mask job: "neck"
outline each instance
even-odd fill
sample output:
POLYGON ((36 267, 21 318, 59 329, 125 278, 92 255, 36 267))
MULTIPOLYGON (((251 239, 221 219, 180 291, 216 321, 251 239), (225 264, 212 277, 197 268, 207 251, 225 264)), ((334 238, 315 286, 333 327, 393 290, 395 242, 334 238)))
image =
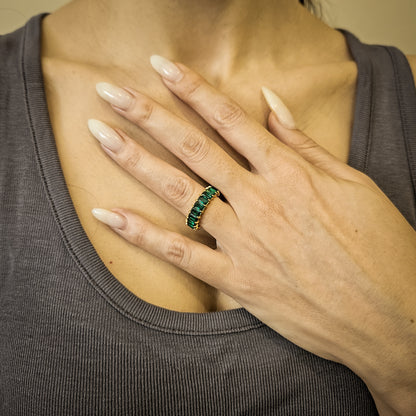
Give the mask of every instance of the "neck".
MULTIPOLYGON (((127 68, 137 68, 152 54, 158 54, 185 63, 202 74, 220 83, 243 71, 249 70, 255 73, 260 64, 263 68, 269 64, 281 69, 313 64, 312 60, 317 58, 316 53, 322 55, 330 28, 314 17, 294 0, 100 0, 76 0, 54 13, 59 23, 59 15, 65 16, 65 22, 71 29, 71 41, 66 40, 67 48, 53 48, 53 44, 44 45, 47 56, 49 47, 62 58, 100 66, 115 66, 127 68)), ((60 34, 56 33, 55 39, 59 39, 60 34)))

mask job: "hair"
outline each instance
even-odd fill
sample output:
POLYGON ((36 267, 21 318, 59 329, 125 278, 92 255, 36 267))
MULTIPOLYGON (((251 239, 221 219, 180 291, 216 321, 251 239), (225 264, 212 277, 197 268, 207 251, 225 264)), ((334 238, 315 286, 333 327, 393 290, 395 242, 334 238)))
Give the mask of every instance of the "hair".
POLYGON ((314 14, 319 15, 320 15, 322 11, 320 6, 321 6, 317 0, 299 0, 300 3, 304 6, 310 11, 314 14))

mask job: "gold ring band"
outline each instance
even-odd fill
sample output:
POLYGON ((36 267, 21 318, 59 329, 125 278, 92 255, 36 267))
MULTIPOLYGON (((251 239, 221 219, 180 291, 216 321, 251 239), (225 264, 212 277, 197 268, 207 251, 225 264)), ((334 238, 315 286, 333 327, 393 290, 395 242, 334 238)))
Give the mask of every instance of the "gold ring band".
POLYGON ((194 230, 198 230, 200 227, 200 221, 203 214, 206 208, 212 200, 216 197, 220 195, 220 191, 211 185, 206 187, 199 197, 195 202, 188 215, 186 221, 186 225, 187 225, 194 230))

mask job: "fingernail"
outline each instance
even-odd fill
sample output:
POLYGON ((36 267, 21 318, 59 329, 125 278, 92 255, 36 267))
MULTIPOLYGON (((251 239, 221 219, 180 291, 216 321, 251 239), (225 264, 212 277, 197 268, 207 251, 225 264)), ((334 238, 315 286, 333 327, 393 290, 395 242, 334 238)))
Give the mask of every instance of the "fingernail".
POLYGON ((116 152, 121 149, 123 145, 123 141, 121 137, 117 133, 117 132, 106 124, 98 120, 92 119, 88 119, 88 127, 90 131, 98 141, 111 150, 111 151, 116 152))
POLYGON ((280 98, 276 94, 266 87, 262 87, 262 91, 265 98, 270 108, 275 114, 279 120, 280 123, 285 127, 289 129, 296 129, 296 125, 294 121, 293 117, 289 110, 280 98))
POLYGON ((123 216, 121 215, 105 209, 99 208, 94 208, 91 212, 94 217, 100 221, 108 225, 113 228, 117 228, 120 229, 124 228, 127 224, 127 219, 123 216))
POLYGON ((157 55, 152 55, 150 58, 151 65, 162 77, 170 81, 176 82, 181 80, 183 76, 183 72, 173 63, 167 59, 161 56, 157 55))
POLYGON ((133 96, 123 89, 106 82, 101 82, 96 84, 96 90, 99 96, 111 104, 124 110, 127 110, 130 106, 134 99, 133 96))

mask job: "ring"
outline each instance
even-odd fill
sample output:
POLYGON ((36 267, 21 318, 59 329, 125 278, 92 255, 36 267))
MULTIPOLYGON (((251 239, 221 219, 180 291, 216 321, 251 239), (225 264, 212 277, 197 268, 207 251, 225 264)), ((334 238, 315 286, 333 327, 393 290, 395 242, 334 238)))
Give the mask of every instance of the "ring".
POLYGON ((211 186, 207 186, 200 196, 195 202, 188 215, 186 221, 186 225, 187 225, 194 230, 198 230, 200 228, 199 226, 200 220, 206 208, 212 200, 216 197, 220 195, 220 191, 215 188, 216 187, 211 186))

